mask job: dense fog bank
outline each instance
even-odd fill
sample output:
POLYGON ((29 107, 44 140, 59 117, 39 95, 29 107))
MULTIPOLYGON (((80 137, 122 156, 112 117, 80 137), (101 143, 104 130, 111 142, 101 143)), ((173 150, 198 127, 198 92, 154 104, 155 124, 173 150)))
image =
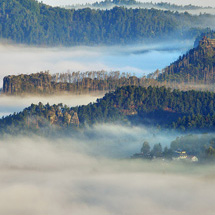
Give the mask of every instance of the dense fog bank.
POLYGON ((149 44, 139 44, 131 46, 93 47, 80 47, 64 48, 60 47, 52 48, 41 48, 3 44, 0 45, 0 56, 2 60, 1 63, 0 86, 1 88, 3 83, 2 81, 4 76, 22 74, 29 74, 48 70, 52 73, 58 73, 70 71, 79 71, 83 72, 88 71, 98 71, 102 70, 111 71, 116 71, 134 73, 139 76, 147 75, 149 73, 153 72, 157 69, 162 69, 174 61, 183 53, 193 46, 193 41, 172 41, 174 42, 149 44))
MULTIPOLYGON (((185 166, 180 163, 173 163, 147 162, 135 160, 126 160, 112 159, 109 157, 97 156, 92 156, 85 147, 81 147, 79 144, 83 146, 82 142, 75 142, 71 139, 51 140, 39 137, 30 138, 22 137, 10 137, 0 140, 1 147, 0 150, 0 190, 0 213, 5 215, 20 214, 44 215, 42 214, 67 215, 72 213, 83 215, 95 215, 108 214, 112 215, 149 214, 156 214, 177 215, 182 213, 187 215, 202 214, 212 215, 215 208, 213 203, 215 199, 214 190, 215 186, 214 179, 214 166, 198 166, 190 164, 185 166)), ((105 150, 115 150, 113 145, 105 150)))

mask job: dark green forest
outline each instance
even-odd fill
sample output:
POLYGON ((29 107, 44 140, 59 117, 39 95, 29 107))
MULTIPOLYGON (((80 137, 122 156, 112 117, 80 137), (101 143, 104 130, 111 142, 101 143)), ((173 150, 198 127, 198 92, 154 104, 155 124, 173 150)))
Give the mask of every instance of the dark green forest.
POLYGON ((118 122, 119 123, 137 123, 145 125, 159 126, 161 128, 178 129, 182 131, 198 130, 199 131, 212 131, 215 126, 215 94, 210 92, 188 91, 185 92, 163 87, 149 87, 147 88, 131 86, 122 87, 112 92, 107 93, 102 99, 98 99, 96 103, 70 108, 61 104, 51 106, 48 104, 44 105, 40 103, 37 105, 32 104, 31 106, 18 113, 4 117, 0 120, 0 128, 2 133, 11 133, 24 132, 25 130, 42 131, 51 128, 62 130, 72 129, 73 130, 86 125, 92 125, 96 123, 118 122))
POLYGON ((193 38, 202 32, 201 27, 206 27, 210 24, 209 20, 214 16, 208 15, 192 16, 187 13, 182 13, 150 9, 128 9, 121 7, 115 7, 110 10, 97 10, 88 8, 77 10, 69 10, 57 7, 52 7, 38 2, 34 0, 0 0, 0 38, 11 40, 17 43, 21 43, 37 45, 66 45, 64 46, 81 45, 110 44, 136 42, 144 40, 169 38, 176 33, 178 38, 193 38))

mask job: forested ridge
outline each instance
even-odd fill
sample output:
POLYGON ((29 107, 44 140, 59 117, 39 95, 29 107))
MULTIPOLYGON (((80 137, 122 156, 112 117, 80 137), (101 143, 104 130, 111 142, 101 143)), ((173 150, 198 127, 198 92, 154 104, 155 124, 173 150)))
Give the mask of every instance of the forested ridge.
POLYGON ((145 77, 140 78, 133 76, 129 73, 120 73, 119 71, 115 71, 109 72, 103 70, 101 71, 75 72, 71 72, 51 74, 47 71, 28 75, 26 74, 8 76, 4 77, 3 82, 3 93, 9 95, 35 94, 54 94, 66 92, 76 94, 88 94, 92 92, 101 91, 110 91, 114 90, 118 87, 132 85, 140 86, 141 85, 150 85, 153 81, 156 82, 155 80, 151 80, 151 82, 145 77))
MULTIPOLYGON (((193 90, 198 90, 205 91, 205 86, 209 92, 215 92, 215 88, 214 85, 195 85, 191 85, 188 83, 180 83, 163 81, 159 81, 152 77, 145 77, 147 76, 137 77, 128 73, 121 73, 118 71, 113 71, 109 72, 102 70, 100 71, 72 72, 70 71, 63 73, 50 74, 49 71, 42 72, 30 74, 26 74, 14 75, 5 76, 3 80, 3 86, 2 93, 6 95, 53 95, 66 93, 73 94, 87 94, 100 92, 103 93, 113 91, 119 87, 126 86, 143 86, 141 87, 155 86, 159 87, 164 86, 168 88, 175 89, 183 90, 185 91, 195 89, 193 90)), ((157 74, 152 74, 149 76, 156 76, 157 74)))
POLYGON ((157 78, 158 81, 163 81, 180 83, 185 82, 183 83, 194 84, 206 84, 206 85, 215 83, 215 72, 214 74, 215 68, 215 40, 205 37, 204 38, 200 40, 198 46, 194 48, 189 51, 184 55, 179 57, 179 59, 164 69, 161 73, 157 72, 158 77, 157 78))
POLYGON ((178 38, 193 37, 200 34, 202 30, 197 28, 201 26, 207 27, 209 20, 212 16, 208 15, 192 16, 187 13, 181 13, 151 9, 128 9, 121 7, 115 7, 110 10, 97 10, 88 8, 77 10, 69 10, 57 7, 52 7, 38 2, 34 0, 0 0, 0 37, 11 40, 17 43, 21 43, 39 45, 63 45, 67 46, 76 45, 110 44, 136 42, 144 40, 156 39, 168 36, 170 38, 173 33, 177 33, 178 38))
POLYGON ((85 8, 87 7, 99 9, 108 9, 112 8, 116 6, 131 8, 145 8, 149 9, 153 8, 157 9, 168 10, 180 11, 191 10, 206 9, 210 9, 213 7, 204 7, 188 4, 190 5, 179 5, 171 3, 165 2, 160 2, 156 3, 150 2, 142 2, 134 0, 106 0, 98 2, 97 2, 90 4, 91 3, 82 4, 64 5, 63 5, 60 7, 72 9, 73 7, 74 9, 81 8, 85 8))
POLYGON ((61 104, 51 106, 48 104, 44 105, 40 102, 37 106, 33 104, 19 113, 4 117, 0 121, 0 129, 2 133, 6 132, 11 132, 15 133, 27 130, 40 131, 44 131, 44 128, 49 129, 52 125, 56 129, 73 129, 78 127, 82 127, 86 125, 92 125, 96 123, 119 122, 124 123, 128 122, 135 123, 148 124, 167 128, 185 130, 213 130, 215 126, 215 94, 210 92, 189 91, 185 92, 163 87, 149 87, 147 88, 131 86, 118 88, 112 92, 107 93, 102 99, 98 99, 96 103, 91 103, 87 105, 79 106, 70 108, 61 104))
MULTIPOLYGON (((134 0, 103 0, 105 1, 98 2, 92 3, 94 4, 88 4, 84 6, 91 6, 99 8, 107 8, 113 6, 124 6, 131 7, 133 6, 145 8, 156 8, 168 10, 191 10, 202 9, 203 7, 191 5, 183 5, 185 6, 173 4, 166 2, 160 2, 156 3, 150 2, 142 2, 134 0)), ((75 4, 74 7, 76 6, 75 4)))

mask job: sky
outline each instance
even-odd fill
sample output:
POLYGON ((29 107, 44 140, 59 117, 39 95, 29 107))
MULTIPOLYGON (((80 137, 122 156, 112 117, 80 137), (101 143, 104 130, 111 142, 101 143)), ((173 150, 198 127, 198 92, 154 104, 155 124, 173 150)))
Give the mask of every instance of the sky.
MULTIPOLYGON (((98 2, 102 1, 100 0, 43 0, 44 3, 55 6, 64 5, 78 4, 93 3, 97 1, 98 2)), ((181 5, 186 5, 190 4, 202 6, 208 6, 215 7, 215 1, 213 0, 188 0, 184 1, 176 0, 172 0, 170 1, 166 0, 162 2, 168 2, 181 5)), ((163 0, 139 0, 137 1, 146 2, 160 2, 163 0)))

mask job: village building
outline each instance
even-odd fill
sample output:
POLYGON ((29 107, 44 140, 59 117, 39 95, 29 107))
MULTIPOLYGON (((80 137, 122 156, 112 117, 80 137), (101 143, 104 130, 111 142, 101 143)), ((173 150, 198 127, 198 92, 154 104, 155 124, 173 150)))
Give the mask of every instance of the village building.
POLYGON ((174 155, 172 159, 177 161, 178 160, 182 160, 180 161, 184 160, 185 161, 198 162, 199 160, 196 156, 192 155, 188 155, 186 151, 175 151, 174 155))

